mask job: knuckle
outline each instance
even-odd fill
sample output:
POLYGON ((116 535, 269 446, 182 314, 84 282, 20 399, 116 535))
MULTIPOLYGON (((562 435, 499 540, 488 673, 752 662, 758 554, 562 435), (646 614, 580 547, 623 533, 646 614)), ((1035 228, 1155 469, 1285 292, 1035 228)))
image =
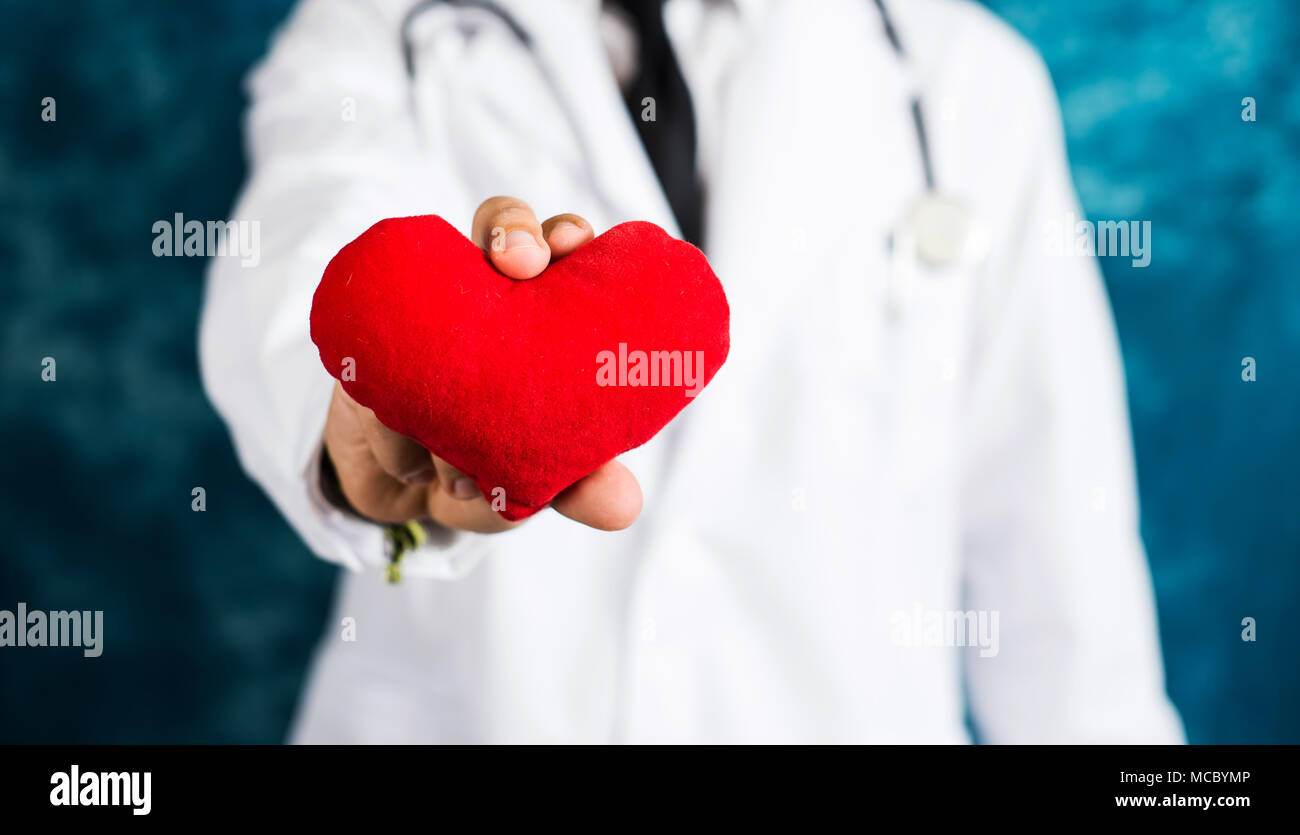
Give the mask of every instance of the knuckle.
POLYGON ((491 226, 537 226, 537 221, 535 215, 531 209, 525 205, 511 205, 503 208, 493 216, 491 226))

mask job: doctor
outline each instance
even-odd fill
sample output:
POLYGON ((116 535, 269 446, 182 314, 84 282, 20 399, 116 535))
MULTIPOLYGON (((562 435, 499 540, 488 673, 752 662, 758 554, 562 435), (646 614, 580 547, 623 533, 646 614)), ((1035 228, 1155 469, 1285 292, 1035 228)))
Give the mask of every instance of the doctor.
POLYGON ((1077 209, 1051 82, 1034 51, 980 7, 956 0, 822 0, 681 0, 634 2, 500 0, 497 13, 463 2, 303 0, 252 77, 247 131, 251 170, 234 216, 262 222, 261 263, 214 260, 201 328, 202 375, 246 468, 317 555, 347 566, 292 733, 301 742, 969 742, 966 709, 979 739, 992 742, 1177 742, 1182 726, 1165 695, 1150 581, 1140 538, 1121 363, 1096 262, 1050 255, 1040 230, 1077 209), (710 386, 664 433, 575 486, 549 510, 507 530, 453 470, 387 429, 335 388, 307 334, 311 296, 331 255, 381 217, 433 213, 462 224, 506 276, 533 281, 546 263, 621 220, 646 219, 700 243, 727 289, 732 312, 732 356, 710 386), (402 583, 386 584, 383 523, 421 518, 429 540, 404 558, 402 583))

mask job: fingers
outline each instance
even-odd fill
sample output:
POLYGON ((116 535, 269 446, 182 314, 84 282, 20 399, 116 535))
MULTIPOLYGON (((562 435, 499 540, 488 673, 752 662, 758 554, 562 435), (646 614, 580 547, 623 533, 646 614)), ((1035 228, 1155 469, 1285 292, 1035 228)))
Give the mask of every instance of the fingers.
POLYGON ((400 522, 423 515, 426 491, 424 486, 407 484, 397 480, 380 466, 373 453, 359 414, 357 404, 337 385, 330 405, 323 440, 338 477, 339 486, 351 507, 366 517, 382 522, 400 522))
MULTIPOLYGON (((360 405, 336 382, 323 438, 347 501, 360 514, 381 523, 396 523, 427 516, 446 527, 485 533, 504 531, 522 523, 505 520, 491 507, 494 496, 484 496, 473 482, 443 460, 430 454, 420 444, 385 427, 370 409, 360 405)), ((558 495, 551 506, 566 517, 600 530, 620 530, 632 524, 641 512, 642 494, 635 477, 619 462, 611 461, 558 495)))
MULTIPOLYGON (((629 470, 617 461, 611 461, 560 494, 552 503, 552 507, 566 517, 599 530, 610 531, 621 530, 631 525, 639 515, 642 505, 642 494, 638 483, 629 470)), ((442 487, 444 462, 439 462, 439 486, 430 489, 428 514, 438 523, 448 527, 484 533, 493 533, 510 529, 526 521, 511 522, 501 517, 489 504, 492 497, 482 496, 475 487, 473 497, 462 498, 442 487)), ((448 466, 453 478, 465 479, 448 466)))
POLYGON ((429 490, 427 513, 433 520, 446 527, 482 533, 493 533, 507 530, 521 523, 511 522, 503 518, 491 507, 488 497, 484 497, 472 480, 462 475, 445 461, 435 457, 434 461, 438 471, 438 483, 429 490))
POLYGON ((516 198, 502 196, 490 198, 483 202, 475 213, 472 225, 472 238, 476 244, 487 251, 490 260, 497 270, 508 277, 516 279, 530 279, 541 273, 550 261, 551 254, 533 210, 527 203, 516 198))
POLYGON ((594 230, 589 222, 576 214, 567 213, 553 216, 540 225, 531 207, 524 201, 509 196, 497 196, 484 201, 475 213, 472 225, 472 237, 476 244, 486 250, 491 261, 498 271, 512 279, 532 279, 542 272, 551 260, 566 255, 594 237, 594 230))
POLYGON ((419 485, 431 483, 438 476, 431 454, 417 442, 388 428, 378 418, 372 410, 355 402, 340 385, 336 383, 339 399, 352 409, 370 450, 378 466, 391 477, 407 485, 419 485))
POLYGON ((346 458, 342 461, 335 460, 334 448, 330 447, 330 454, 338 474, 340 488, 351 506, 358 513, 371 520, 382 523, 398 523, 424 517, 428 487, 420 485, 407 485, 394 479, 379 467, 372 457, 364 456, 346 458))
MULTIPOLYGON (((638 482, 628 469, 616 461, 612 461, 558 495, 552 505, 558 512, 578 522, 600 530, 610 531, 621 530, 631 525, 638 517, 642 504, 642 496, 638 482)), ((493 533, 510 529, 523 523, 507 521, 491 506, 497 495, 484 496, 472 480, 462 475, 446 462, 434 456, 438 474, 437 484, 430 487, 428 513, 437 522, 445 526, 484 533, 493 533)))
POLYGON ((567 213, 553 216, 541 224, 542 234, 550 249, 552 260, 568 254, 594 237, 594 231, 590 223, 579 215, 567 213))
POLYGON ((434 456, 433 460, 438 473, 438 486, 454 499, 463 501, 478 498, 481 494, 473 480, 463 475, 448 463, 434 456))
POLYGON ((631 525, 637 519, 642 507, 642 494, 635 476, 621 463, 615 460, 607 463, 590 475, 568 488, 556 497, 552 505, 561 515, 600 530, 610 531, 621 530, 631 525))

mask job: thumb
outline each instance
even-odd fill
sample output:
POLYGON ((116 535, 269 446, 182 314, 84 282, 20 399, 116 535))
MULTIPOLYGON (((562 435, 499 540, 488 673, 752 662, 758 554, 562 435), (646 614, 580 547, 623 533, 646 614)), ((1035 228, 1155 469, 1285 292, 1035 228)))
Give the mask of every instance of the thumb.
POLYGON ((556 511, 573 520, 600 530, 613 531, 625 529, 637 519, 642 508, 643 497, 638 481, 626 467, 616 460, 612 460, 560 493, 551 503, 556 511))

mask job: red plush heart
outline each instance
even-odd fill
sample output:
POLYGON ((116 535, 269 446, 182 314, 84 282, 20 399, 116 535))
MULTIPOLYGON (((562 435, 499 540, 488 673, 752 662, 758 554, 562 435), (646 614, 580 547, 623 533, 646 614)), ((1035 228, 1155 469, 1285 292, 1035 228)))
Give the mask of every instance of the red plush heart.
POLYGON ((372 409, 386 426, 417 441, 474 481, 489 501, 504 497, 503 517, 516 521, 539 511, 564 489, 623 452, 645 443, 683 409, 723 364, 729 349, 729 309, 722 287, 700 251, 647 222, 622 223, 550 265, 537 279, 517 281, 496 272, 480 249, 437 215, 382 220, 343 248, 330 262, 312 301, 311 334, 326 368, 356 401, 372 409))

